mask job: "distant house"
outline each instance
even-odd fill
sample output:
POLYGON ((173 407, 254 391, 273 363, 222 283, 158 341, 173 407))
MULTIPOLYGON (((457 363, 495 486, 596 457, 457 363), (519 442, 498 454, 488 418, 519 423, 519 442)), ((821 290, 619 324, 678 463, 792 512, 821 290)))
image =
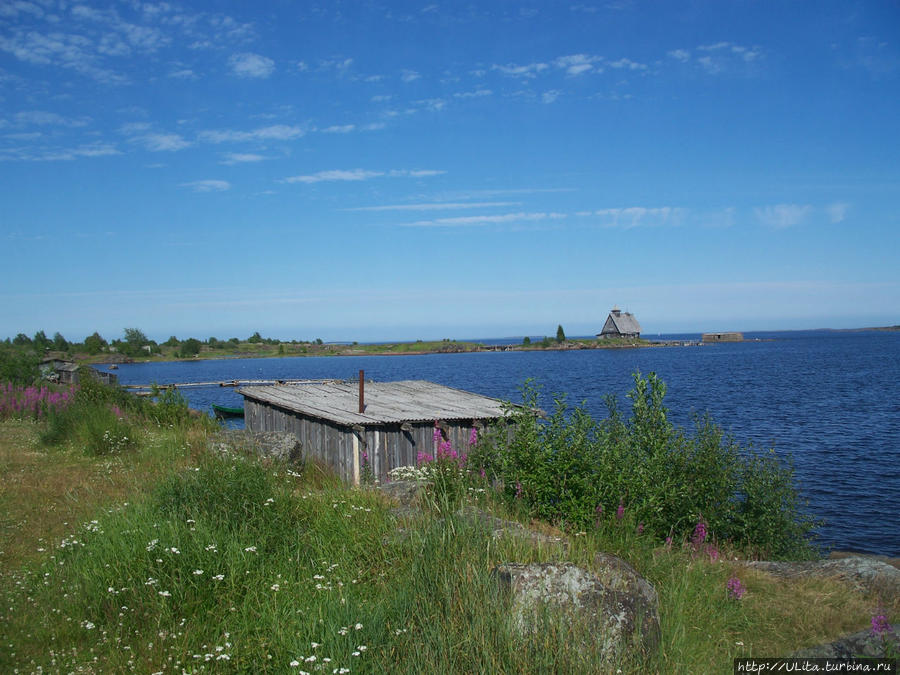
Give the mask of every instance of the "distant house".
POLYGON ((723 332, 719 333, 702 333, 702 340, 704 343, 723 342, 739 342, 743 341, 743 334, 739 332, 723 332))
MULTIPOLYGON (((80 366, 74 362, 58 358, 45 358, 40 365, 41 375, 49 381, 60 384, 74 385, 79 383, 79 374, 80 366)), ((117 385, 117 374, 99 371, 94 368, 87 368, 82 371, 105 384, 117 385)))
POLYGON ((628 312, 622 312, 618 307, 614 307, 610 312, 601 332, 597 337, 600 338, 640 338, 641 327, 634 315, 628 312))

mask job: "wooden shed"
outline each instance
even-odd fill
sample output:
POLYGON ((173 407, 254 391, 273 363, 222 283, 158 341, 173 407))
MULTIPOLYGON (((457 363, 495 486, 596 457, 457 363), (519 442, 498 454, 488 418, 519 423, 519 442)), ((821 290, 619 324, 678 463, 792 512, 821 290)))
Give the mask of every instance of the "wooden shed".
POLYGON ((479 428, 506 415, 509 408, 499 400, 425 381, 372 382, 373 381, 318 381, 298 384, 246 387, 237 390, 244 398, 245 423, 247 430, 291 432, 301 441, 303 456, 314 458, 330 466, 347 482, 358 484, 366 463, 375 478, 386 482, 390 470, 402 466, 416 465, 420 453, 435 456, 435 423, 439 426, 444 440, 448 440, 457 452, 466 452, 472 428, 479 428))

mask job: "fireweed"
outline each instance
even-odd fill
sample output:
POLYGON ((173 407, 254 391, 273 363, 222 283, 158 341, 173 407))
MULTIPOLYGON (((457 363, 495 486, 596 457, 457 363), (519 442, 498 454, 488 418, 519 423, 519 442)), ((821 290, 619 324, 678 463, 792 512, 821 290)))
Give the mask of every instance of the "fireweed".
POLYGON ((47 387, 24 387, 8 383, 0 386, 0 419, 14 418, 21 419, 41 419, 54 412, 63 410, 71 404, 75 394, 74 388, 61 391, 53 390, 47 387))
POLYGON ((726 583, 726 590, 729 599, 736 600, 740 600, 743 596, 746 590, 741 581, 736 576, 732 576, 726 583))

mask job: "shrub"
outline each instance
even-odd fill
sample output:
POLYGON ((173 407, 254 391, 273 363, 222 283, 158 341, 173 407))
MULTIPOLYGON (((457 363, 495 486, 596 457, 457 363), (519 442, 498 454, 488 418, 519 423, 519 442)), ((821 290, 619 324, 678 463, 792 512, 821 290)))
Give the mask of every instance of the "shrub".
POLYGON ((597 423, 581 406, 570 410, 564 398, 556 398, 554 411, 547 420, 540 420, 530 411, 537 407, 537 391, 529 381, 523 388, 524 407, 512 407, 507 421, 492 430, 489 443, 482 444, 469 458, 474 469, 483 469, 508 499, 524 503, 535 516, 583 528, 598 524, 598 514, 626 513, 650 532, 687 537, 700 519, 719 540, 728 540, 758 554, 776 557, 808 557, 814 555, 811 532, 819 523, 804 513, 805 503, 796 487, 790 460, 782 461, 772 452, 764 454, 740 446, 707 417, 697 420, 692 438, 669 422, 664 404, 666 386, 653 372, 644 379, 639 373, 634 376, 634 389, 627 395, 631 402, 631 417, 625 421, 613 397, 607 397, 608 417, 597 423))

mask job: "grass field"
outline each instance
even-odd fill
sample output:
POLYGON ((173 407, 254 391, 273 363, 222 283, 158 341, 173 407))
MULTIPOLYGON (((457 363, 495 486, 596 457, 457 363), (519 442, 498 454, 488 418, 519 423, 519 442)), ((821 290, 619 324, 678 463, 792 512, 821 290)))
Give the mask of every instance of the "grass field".
POLYGON ((347 488, 314 466, 299 470, 236 455, 218 456, 206 451, 205 429, 143 426, 137 443, 125 452, 88 457, 75 442, 52 447, 40 443, 40 423, 9 420, 0 423, 0 672, 328 672, 592 672, 731 672, 732 657, 781 655, 867 627, 880 602, 836 583, 781 581, 733 565, 729 551, 720 549, 717 561, 678 546, 667 547, 640 535, 627 518, 598 532, 568 533, 571 545, 565 554, 556 547, 534 548, 519 541, 493 539, 487 530, 466 520, 428 513, 398 524, 379 491, 347 488), (496 563, 567 559, 589 568, 596 551, 620 554, 656 585, 660 598, 662 641, 657 654, 623 656, 604 664, 597 649, 580 646, 574 633, 563 624, 529 639, 519 637, 508 624, 507 599, 499 594, 490 572, 496 563), (747 591, 741 600, 729 599, 725 583, 736 574, 747 591))

